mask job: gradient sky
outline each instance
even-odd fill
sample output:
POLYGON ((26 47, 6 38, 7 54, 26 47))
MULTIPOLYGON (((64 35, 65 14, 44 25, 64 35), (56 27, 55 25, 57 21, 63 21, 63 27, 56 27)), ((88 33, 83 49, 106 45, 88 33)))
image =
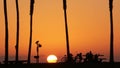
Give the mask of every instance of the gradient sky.
MULTIPOLYGON (((91 50, 93 53, 97 53, 105 55, 104 57, 108 59, 105 61, 109 60, 109 55, 110 27, 109 7, 109 0, 67 0, 67 7, 68 25, 69 35, 70 51, 74 56, 78 53, 81 52, 84 54, 89 51, 91 50)), ((33 19, 33 30, 32 49, 32 56, 31 58, 34 63, 35 59, 32 57, 37 54, 36 53, 36 45, 35 43, 38 39, 42 45, 42 48, 38 49, 40 50, 40 62, 46 62, 46 59, 49 54, 55 54, 58 58, 59 56, 59 61, 66 53, 66 37, 65 33, 64 16, 62 0, 35 0, 34 12, 33 19)), ((29 38, 29 29, 30 17, 29 13, 30 1, 28 0, 19 0, 20 20, 20 33, 19 52, 19 59, 27 59, 28 52, 29 38)), ((16 41, 15 43, 16 37, 16 15, 15 0, 7 0, 9 28, 9 56, 10 54, 9 60, 14 60, 15 58, 15 47, 16 41)), ((120 0, 114 0, 113 10, 114 30, 114 57, 116 62, 120 60, 120 17, 120 9, 119 4, 120 6, 120 0)), ((3 0, 0 0, 0 61, 2 62, 4 58, 5 34, 4 14, 3 5, 3 0)))

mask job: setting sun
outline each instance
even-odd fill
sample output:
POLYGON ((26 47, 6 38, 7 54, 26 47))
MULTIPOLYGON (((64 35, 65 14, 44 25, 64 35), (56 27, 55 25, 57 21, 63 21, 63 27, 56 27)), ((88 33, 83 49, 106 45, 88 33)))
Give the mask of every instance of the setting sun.
POLYGON ((57 57, 54 55, 49 55, 47 58, 47 62, 50 63, 56 63, 57 61, 57 57))

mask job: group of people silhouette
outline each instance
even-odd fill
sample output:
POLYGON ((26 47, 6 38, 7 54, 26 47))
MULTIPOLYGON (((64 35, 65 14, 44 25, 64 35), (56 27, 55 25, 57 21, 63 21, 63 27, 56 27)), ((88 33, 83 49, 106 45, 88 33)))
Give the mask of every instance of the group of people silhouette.
MULTIPOLYGON (((75 58, 72 54, 68 55, 70 56, 70 61, 68 62, 75 63, 101 63, 103 59, 104 60, 106 58, 100 58, 100 56, 105 56, 103 55, 97 54, 93 54, 92 51, 87 52, 85 55, 81 55, 83 54, 81 53, 76 54, 75 58)), ((65 54, 64 57, 60 60, 63 62, 67 62, 67 56, 65 54)))

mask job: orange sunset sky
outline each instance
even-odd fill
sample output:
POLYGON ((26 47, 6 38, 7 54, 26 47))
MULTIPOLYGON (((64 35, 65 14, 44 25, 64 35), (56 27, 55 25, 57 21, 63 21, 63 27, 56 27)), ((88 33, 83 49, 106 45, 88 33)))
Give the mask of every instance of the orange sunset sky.
MULTIPOLYGON (((94 53, 98 53, 103 54, 105 58, 107 58, 106 62, 107 61, 109 60, 110 32, 110 26, 109 7, 109 0, 67 0, 67 9, 68 23, 69 39, 70 47, 70 51, 74 56, 78 53, 81 52, 84 54, 90 50, 94 53)), ((66 53, 66 37, 65 33, 64 16, 62 0, 35 0, 34 8, 33 21, 33 29, 32 48, 32 54, 31 58, 34 63, 35 59, 32 57, 37 54, 36 53, 36 46, 35 41, 39 40, 42 46, 39 50, 40 56, 40 62, 46 62, 47 55, 54 54, 58 57, 59 61, 66 53)), ((20 28, 19 55, 19 59, 27 59, 29 42, 29 29, 30 17, 29 13, 30 7, 30 0, 19 0, 20 20, 20 28)), ((16 15, 15 0, 7 0, 8 13, 9 33, 9 60, 14 60, 15 58, 15 54, 16 34, 16 15)), ((113 0, 113 12, 114 32, 114 58, 116 62, 120 61, 120 6, 120 0, 113 0)), ((4 13, 3 6, 3 0, 0 0, 0 61, 1 63, 4 59, 5 35, 4 13)))

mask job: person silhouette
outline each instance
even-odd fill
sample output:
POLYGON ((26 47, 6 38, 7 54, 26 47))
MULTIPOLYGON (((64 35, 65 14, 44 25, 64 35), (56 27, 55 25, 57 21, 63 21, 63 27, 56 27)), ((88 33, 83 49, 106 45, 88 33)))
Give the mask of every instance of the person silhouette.
POLYGON ((86 54, 85 56, 87 57, 84 59, 84 62, 93 62, 93 55, 91 51, 87 53, 86 54))
POLYGON ((82 55, 82 53, 80 53, 78 54, 79 62, 80 63, 81 63, 83 58, 82 55))
POLYGON ((73 61, 73 56, 70 52, 69 57, 70 55, 69 59, 70 57, 69 62, 72 63, 73 61))
POLYGON ((96 63, 98 63, 99 59, 98 61, 98 56, 100 55, 96 54, 94 56, 94 60, 92 60, 96 63))
POLYGON ((67 62, 67 56, 65 54, 61 59, 62 62, 67 62))
POLYGON ((90 50, 88 57, 88 61, 91 62, 93 61, 93 55, 91 51, 90 50))

